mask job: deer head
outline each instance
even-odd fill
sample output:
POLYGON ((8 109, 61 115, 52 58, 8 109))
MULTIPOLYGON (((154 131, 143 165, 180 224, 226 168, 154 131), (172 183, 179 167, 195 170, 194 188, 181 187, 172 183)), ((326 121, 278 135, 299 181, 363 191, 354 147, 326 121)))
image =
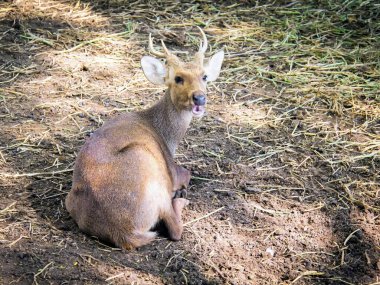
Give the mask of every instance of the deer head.
POLYGON ((195 54, 192 62, 185 62, 181 60, 167 49, 163 41, 161 41, 162 47, 164 52, 160 52, 154 49, 151 35, 149 35, 149 48, 152 54, 159 58, 167 59, 165 63, 154 57, 149 56, 145 56, 141 59, 141 63, 144 73, 148 80, 155 84, 165 84, 168 88, 171 100, 178 111, 188 111, 197 117, 201 117, 205 113, 206 97, 206 88, 207 82, 216 80, 219 75, 224 57, 224 53, 222 50, 213 55, 209 60, 205 62, 204 57, 207 47, 207 39, 205 33, 198 27, 201 33, 203 39, 200 43, 199 50, 195 54))

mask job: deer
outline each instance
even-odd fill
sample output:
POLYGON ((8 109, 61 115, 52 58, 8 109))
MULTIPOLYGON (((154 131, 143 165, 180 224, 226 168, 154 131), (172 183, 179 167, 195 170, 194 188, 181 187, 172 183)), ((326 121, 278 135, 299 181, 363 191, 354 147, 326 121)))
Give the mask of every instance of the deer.
POLYGON ((223 49, 217 52, 206 61, 205 56, 208 46, 207 38, 203 30, 198 27, 202 38, 199 45, 199 49, 194 55, 192 61, 183 61, 166 47, 165 43, 161 40, 162 52, 154 48, 151 34, 149 34, 149 51, 156 57, 146 56, 141 57, 141 65, 144 75, 151 83, 168 87, 164 96, 152 106, 144 110, 121 114, 105 123, 88 138, 77 155, 73 173, 72 187, 65 200, 66 209, 81 231, 127 250, 139 248, 152 242, 158 236, 154 228, 160 220, 165 224, 170 240, 180 241, 183 231, 182 211, 189 203, 184 194, 189 184, 191 174, 189 170, 175 163, 174 156, 178 146, 188 129, 193 117, 200 118, 205 114, 207 100, 206 83, 216 80, 220 73, 224 55, 223 49))

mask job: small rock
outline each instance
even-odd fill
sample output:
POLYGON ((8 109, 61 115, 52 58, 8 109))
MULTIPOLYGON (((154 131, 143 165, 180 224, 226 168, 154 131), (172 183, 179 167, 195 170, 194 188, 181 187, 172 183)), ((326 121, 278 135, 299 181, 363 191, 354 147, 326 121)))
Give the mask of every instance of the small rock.
POLYGON ((275 253, 275 251, 270 247, 266 249, 266 255, 269 257, 273 257, 275 253))

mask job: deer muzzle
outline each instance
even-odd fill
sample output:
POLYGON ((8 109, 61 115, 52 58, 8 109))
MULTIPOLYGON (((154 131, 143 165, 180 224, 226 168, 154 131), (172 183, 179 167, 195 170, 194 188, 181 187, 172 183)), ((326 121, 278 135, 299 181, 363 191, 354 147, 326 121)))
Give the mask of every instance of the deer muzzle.
POLYGON ((193 96, 193 101, 195 105, 200 106, 204 106, 206 103, 206 98, 204 93, 202 92, 194 92, 192 98, 193 96))
POLYGON ((204 113, 205 112, 206 98, 205 93, 201 91, 196 91, 195 93, 194 91, 192 98, 193 98, 193 102, 194 104, 192 110, 193 115, 197 117, 201 117, 204 113))

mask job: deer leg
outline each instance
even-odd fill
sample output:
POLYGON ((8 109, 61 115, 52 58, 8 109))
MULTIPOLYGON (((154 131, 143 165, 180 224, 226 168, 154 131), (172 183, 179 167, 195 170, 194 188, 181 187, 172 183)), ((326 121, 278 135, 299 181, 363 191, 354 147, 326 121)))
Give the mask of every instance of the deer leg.
POLYGON ((180 198, 186 198, 187 196, 187 189, 185 188, 181 188, 183 189, 179 189, 174 192, 174 196, 173 199, 180 198))
POLYGON ((190 179, 191 175, 190 171, 181 166, 175 165, 175 173, 173 187, 173 191, 176 191, 173 195, 174 198, 182 198, 187 196, 187 192, 186 189, 188 186, 190 179))
POLYGON ((177 190, 183 188, 187 188, 190 180, 191 172, 185 168, 181 166, 175 165, 176 173, 174 181, 174 189, 177 190))
POLYGON ((170 239, 176 241, 180 240, 182 235, 183 229, 182 216, 182 212, 183 208, 189 204, 189 200, 182 198, 174 198, 172 201, 172 207, 171 211, 164 216, 163 219, 167 227, 169 234, 170 239))

